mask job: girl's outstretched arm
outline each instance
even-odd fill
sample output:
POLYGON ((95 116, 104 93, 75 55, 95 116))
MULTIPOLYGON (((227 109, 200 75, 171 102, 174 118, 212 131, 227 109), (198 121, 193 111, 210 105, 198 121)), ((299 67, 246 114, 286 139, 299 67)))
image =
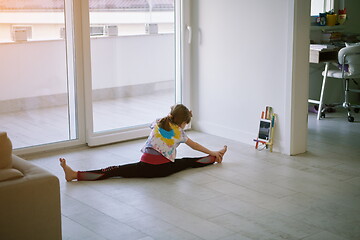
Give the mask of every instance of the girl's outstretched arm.
POLYGON ((208 149, 200 144, 194 141, 189 138, 188 139, 185 143, 190 147, 193 149, 216 157, 216 162, 222 162, 223 155, 224 155, 227 149, 227 146, 223 146, 225 147, 221 150, 217 151, 212 151, 208 149))

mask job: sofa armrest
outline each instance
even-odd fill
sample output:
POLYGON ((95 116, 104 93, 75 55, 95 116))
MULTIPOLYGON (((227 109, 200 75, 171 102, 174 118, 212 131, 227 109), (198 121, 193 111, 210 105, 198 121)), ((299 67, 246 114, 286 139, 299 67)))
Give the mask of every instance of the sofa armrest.
POLYGON ((57 177, 45 170, 32 164, 29 162, 13 155, 13 168, 17 169, 23 173, 24 177, 8 181, 0 182, 0 210, 1 214, 0 219, 0 236, 6 239, 27 239, 30 237, 33 239, 61 239, 61 218, 60 195, 60 190, 59 181, 57 177))

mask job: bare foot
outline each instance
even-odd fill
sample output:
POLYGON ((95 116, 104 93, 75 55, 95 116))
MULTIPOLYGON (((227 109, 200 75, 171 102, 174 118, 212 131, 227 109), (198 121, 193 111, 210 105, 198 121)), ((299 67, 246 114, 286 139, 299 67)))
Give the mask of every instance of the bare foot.
POLYGON ((221 163, 223 159, 223 157, 227 150, 227 146, 226 145, 223 147, 224 148, 219 151, 219 152, 221 156, 222 157, 215 162, 221 163))
POLYGON ((75 179, 77 179, 77 172, 72 169, 66 164, 66 160, 63 158, 59 158, 60 164, 64 171, 65 175, 66 182, 67 181, 71 181, 75 179))
POLYGON ((223 155, 226 153, 227 149, 227 145, 224 145, 223 149, 220 150, 220 151, 222 154, 223 155))

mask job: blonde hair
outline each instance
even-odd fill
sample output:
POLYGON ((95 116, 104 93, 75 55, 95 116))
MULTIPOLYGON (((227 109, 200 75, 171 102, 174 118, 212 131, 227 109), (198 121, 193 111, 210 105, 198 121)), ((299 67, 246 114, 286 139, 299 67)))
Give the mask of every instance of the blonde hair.
POLYGON ((158 124, 159 127, 167 131, 169 131, 171 130, 170 123, 175 124, 179 126, 183 123, 185 122, 188 124, 191 120, 192 114, 190 110, 185 106, 182 104, 179 104, 172 106, 169 115, 161 119, 158 124))

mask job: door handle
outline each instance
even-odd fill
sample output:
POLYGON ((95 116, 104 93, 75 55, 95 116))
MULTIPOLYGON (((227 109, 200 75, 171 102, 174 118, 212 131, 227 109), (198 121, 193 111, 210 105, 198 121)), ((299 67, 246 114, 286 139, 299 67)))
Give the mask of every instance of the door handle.
POLYGON ((187 25, 188 37, 188 44, 191 44, 192 38, 192 30, 191 26, 187 25))

